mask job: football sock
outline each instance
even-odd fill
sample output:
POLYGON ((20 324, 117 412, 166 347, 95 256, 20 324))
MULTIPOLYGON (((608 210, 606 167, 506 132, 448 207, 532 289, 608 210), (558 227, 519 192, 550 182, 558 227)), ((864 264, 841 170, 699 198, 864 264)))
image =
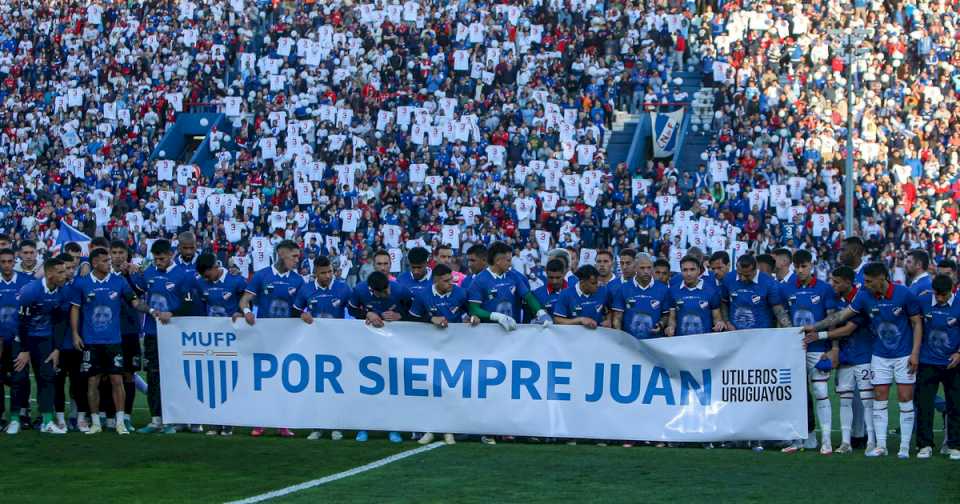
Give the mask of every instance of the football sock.
POLYGON ((873 420, 876 438, 876 444, 878 448, 886 449, 888 418, 888 406, 886 401, 878 401, 874 404, 873 413, 873 420))
POLYGON ((853 419, 853 396, 852 392, 842 392, 840 395, 840 418, 842 443, 847 444, 851 444, 851 434, 853 419))
POLYGON ((915 417, 913 401, 901 401, 899 404, 899 413, 901 437, 900 451, 909 450, 913 432, 915 417))

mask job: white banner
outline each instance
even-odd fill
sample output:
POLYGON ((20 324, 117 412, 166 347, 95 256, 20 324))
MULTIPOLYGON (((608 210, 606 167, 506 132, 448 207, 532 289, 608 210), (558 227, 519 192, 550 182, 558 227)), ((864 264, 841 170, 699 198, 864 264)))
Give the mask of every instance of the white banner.
POLYGON ((677 149, 681 126, 684 114, 684 109, 680 109, 675 111, 663 113, 650 112, 650 117, 652 128, 652 137, 654 153, 654 158, 663 158, 673 156, 677 149))
POLYGON ((645 340, 639 340, 619 331, 568 326, 558 327, 523 326, 509 334, 493 323, 473 327, 457 324, 442 330, 426 324, 399 322, 377 329, 355 320, 318 319, 310 326, 297 319, 261 319, 253 326, 223 318, 184 317, 160 327, 159 344, 164 422, 177 423, 327 429, 349 429, 463 433, 575 438, 655 440, 686 442, 733 440, 788 440, 806 437, 806 371, 800 329, 771 329, 645 340))

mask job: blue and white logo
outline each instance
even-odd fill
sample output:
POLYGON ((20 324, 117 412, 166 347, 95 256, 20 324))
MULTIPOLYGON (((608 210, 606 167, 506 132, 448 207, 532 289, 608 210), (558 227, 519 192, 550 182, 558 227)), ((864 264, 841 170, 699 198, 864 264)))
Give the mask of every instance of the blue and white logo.
POLYGON ((181 332, 183 352, 182 366, 185 383, 201 404, 207 404, 212 410, 227 401, 230 394, 236 390, 239 364, 236 351, 230 351, 229 347, 236 342, 236 334, 219 332, 181 332))

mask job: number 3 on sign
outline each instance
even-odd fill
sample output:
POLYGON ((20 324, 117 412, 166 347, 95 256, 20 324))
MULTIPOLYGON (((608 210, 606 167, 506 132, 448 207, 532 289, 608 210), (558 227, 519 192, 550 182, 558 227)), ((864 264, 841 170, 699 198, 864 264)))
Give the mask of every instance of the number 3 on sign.
POLYGON ((390 270, 393 274, 401 271, 401 262, 402 254, 400 250, 401 249, 393 248, 388 251, 391 261, 391 265, 390 270))

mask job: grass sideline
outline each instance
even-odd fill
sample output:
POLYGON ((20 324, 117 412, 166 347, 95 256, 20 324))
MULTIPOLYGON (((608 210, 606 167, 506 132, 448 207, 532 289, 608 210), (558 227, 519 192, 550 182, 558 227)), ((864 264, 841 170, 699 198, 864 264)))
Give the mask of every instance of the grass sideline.
MULTIPOLYGON (((581 500, 623 502, 707 501, 818 502, 840 498, 852 502, 955 502, 960 494, 960 465, 937 454, 932 460, 896 459, 899 435, 890 434, 888 444, 894 454, 883 459, 865 459, 861 449, 848 456, 821 457, 815 451, 789 455, 771 451, 760 454, 738 449, 664 448, 579 445, 502 443, 492 447, 469 441, 419 454, 389 465, 270 501, 275 502, 488 502, 493 498, 500 502, 581 500)), ((171 436, 135 434, 121 438, 110 431, 93 437, 73 433, 57 437, 26 431, 17 436, 0 435, 0 449, 5 466, 0 475, 3 502, 72 502, 117 498, 124 503, 222 502, 247 498, 344 471, 418 447, 415 443, 392 444, 378 436, 363 444, 348 437, 341 441, 307 441, 303 429, 294 440, 275 437, 249 438, 248 429, 240 429, 230 438, 183 433, 171 436)), ((148 421, 141 393, 134 416, 138 427, 148 421)), ((898 427, 895 403, 891 405, 890 430, 898 427)), ((839 432, 833 432, 834 446, 839 445, 839 432)), ((840 426, 835 410, 834 428, 840 426)), ((938 416, 935 428, 943 428, 938 416)), ((944 434, 936 432, 938 443, 944 434)))

